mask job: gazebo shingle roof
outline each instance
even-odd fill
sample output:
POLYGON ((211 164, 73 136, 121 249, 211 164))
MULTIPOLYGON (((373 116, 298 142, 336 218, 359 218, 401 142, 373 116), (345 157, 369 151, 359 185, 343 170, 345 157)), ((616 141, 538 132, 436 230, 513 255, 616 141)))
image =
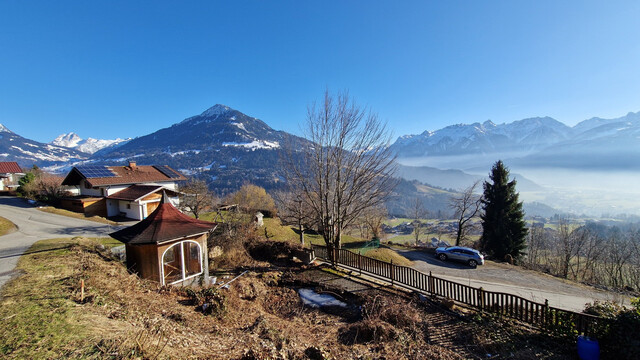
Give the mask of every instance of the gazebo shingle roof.
POLYGON ((136 224, 124 229, 108 234, 114 238, 125 243, 134 245, 151 244, 158 244, 190 236, 202 234, 212 231, 216 228, 217 224, 212 222, 204 221, 192 218, 182 213, 163 197, 163 201, 155 211, 145 219, 136 224))

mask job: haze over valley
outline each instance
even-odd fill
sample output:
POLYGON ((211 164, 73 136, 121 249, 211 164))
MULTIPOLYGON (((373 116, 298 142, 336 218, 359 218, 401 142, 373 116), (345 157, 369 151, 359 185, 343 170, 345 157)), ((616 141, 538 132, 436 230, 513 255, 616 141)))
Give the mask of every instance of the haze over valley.
MULTIPOLYGON (((453 125, 415 135, 400 136, 391 146, 399 164, 397 175, 405 179, 453 191, 459 191, 486 177, 491 166, 497 160, 503 160, 518 183, 517 188, 525 204, 538 203, 552 207, 544 213, 556 211, 561 214, 596 217, 629 214, 640 215, 640 206, 636 200, 640 197, 640 163, 636 159, 640 158, 640 114, 629 113, 623 117, 612 119, 591 118, 571 127, 549 117, 525 119, 502 124, 490 122, 453 125)), ((62 173, 74 165, 81 163, 121 164, 133 159, 142 164, 162 163, 178 168, 184 173, 206 179, 212 188, 223 193, 233 191, 246 181, 255 182, 269 189, 279 188, 284 182, 279 159, 288 155, 286 149, 310 145, 309 141, 284 131, 277 131, 264 122, 223 105, 218 104, 195 116, 177 122, 170 127, 131 139, 102 140, 91 138, 84 140, 74 133, 60 134, 48 145, 24 138, 4 127, 0 147, 6 149, 3 155, 6 160, 16 160, 23 166, 37 165, 54 172, 62 173)), ((425 198, 426 208, 446 210, 446 196, 436 199, 425 198)), ((539 211, 530 210, 531 215, 542 215, 539 211)))
MULTIPOLYGON (((579 215, 583 214, 591 216, 612 215, 624 213, 639 214, 640 208, 636 200, 640 195, 640 135, 640 114, 631 112, 624 116, 612 119, 590 118, 570 127, 552 118, 532 118, 496 125, 489 121, 482 123, 452 125, 436 131, 426 131, 421 134, 400 137, 392 146, 398 154, 398 163, 409 166, 460 170, 464 172, 468 183, 476 176, 486 176, 491 164, 500 159, 504 161, 518 181, 521 198, 527 202, 542 202, 564 212, 579 215)), ((461 174, 456 174, 457 179, 466 178, 461 174)), ((458 188, 463 184, 452 181, 458 188)))

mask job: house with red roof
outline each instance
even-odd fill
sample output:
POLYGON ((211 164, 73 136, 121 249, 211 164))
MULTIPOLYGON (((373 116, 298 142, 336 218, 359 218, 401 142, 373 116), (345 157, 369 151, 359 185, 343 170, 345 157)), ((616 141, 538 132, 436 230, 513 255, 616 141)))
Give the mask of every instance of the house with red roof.
POLYGON ((121 216, 136 220, 141 220, 146 218, 159 206, 163 190, 167 193, 173 203, 178 204, 178 182, 186 180, 185 176, 166 165, 137 165, 134 161, 125 166, 79 165, 72 168, 63 181, 62 185, 75 187, 80 195, 62 200, 62 207, 72 211, 84 213, 89 216, 94 215, 109 217, 121 216))
POLYGON ((17 162, 0 162, 0 191, 6 191, 15 190, 18 186, 18 182, 25 174, 18 164, 17 162))

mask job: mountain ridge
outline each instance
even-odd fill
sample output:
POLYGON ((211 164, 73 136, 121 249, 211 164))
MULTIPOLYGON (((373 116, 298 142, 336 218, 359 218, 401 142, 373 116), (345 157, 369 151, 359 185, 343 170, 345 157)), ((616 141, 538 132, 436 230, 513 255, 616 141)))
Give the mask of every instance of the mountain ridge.
MULTIPOLYGON (((395 154, 402 160, 407 165, 421 165, 441 168, 449 160, 458 161, 454 157, 467 156, 471 159, 463 159, 453 167, 465 169, 458 164, 464 162, 487 167, 489 159, 513 160, 514 164, 521 166, 531 165, 544 166, 547 162, 553 166, 565 166, 570 168, 576 166, 575 160, 583 153, 590 154, 597 150, 598 156, 592 158, 594 167, 625 167, 621 159, 629 160, 631 156, 640 155, 640 144, 637 140, 640 133, 640 112, 630 112, 625 116, 612 119, 593 118, 582 121, 572 127, 566 125, 550 117, 535 117, 497 125, 491 122, 451 125, 435 131, 426 131, 417 135, 406 135, 398 138, 391 146, 395 154), (549 157, 554 157, 553 161, 549 161, 549 157)), ((590 166, 586 161, 576 163, 581 167, 590 166)))
POLYGON ((29 167, 35 164, 39 166, 44 166, 51 165, 62 162, 66 163, 85 160, 88 158, 88 154, 72 149, 55 145, 42 143, 22 137, 0 123, 0 161, 16 161, 20 166, 29 167))
POLYGON ((90 137, 86 139, 83 139, 73 131, 65 134, 60 135, 50 142, 50 144, 74 149, 88 154, 92 154, 100 150, 119 145, 132 139, 123 139, 119 138, 111 140, 103 139, 95 139, 90 137))

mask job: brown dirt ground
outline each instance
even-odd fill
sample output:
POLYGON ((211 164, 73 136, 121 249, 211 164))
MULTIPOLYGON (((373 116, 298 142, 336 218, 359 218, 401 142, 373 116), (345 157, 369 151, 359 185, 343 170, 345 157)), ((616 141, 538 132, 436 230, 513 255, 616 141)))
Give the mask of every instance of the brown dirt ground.
POLYGON ((351 283, 334 273, 306 267, 274 268, 264 263, 232 283, 229 289, 220 290, 224 297, 226 310, 218 315, 204 315, 189 299, 184 289, 162 288, 128 273, 123 264, 110 258, 94 244, 74 245, 71 255, 63 260, 75 266, 74 274, 67 278, 69 297, 78 302, 77 311, 91 328, 92 340, 100 358, 130 358, 133 352, 136 358, 185 359, 189 358, 230 359, 467 359, 492 357, 522 359, 562 359, 571 357, 570 346, 563 342, 510 323, 485 319, 476 315, 449 311, 436 304, 384 289, 372 289, 360 283, 351 283), (311 287, 336 294, 353 306, 347 310, 320 311, 302 306, 296 290, 299 286, 311 287), (81 303, 78 285, 80 278, 85 279, 86 289, 85 300, 81 303))

